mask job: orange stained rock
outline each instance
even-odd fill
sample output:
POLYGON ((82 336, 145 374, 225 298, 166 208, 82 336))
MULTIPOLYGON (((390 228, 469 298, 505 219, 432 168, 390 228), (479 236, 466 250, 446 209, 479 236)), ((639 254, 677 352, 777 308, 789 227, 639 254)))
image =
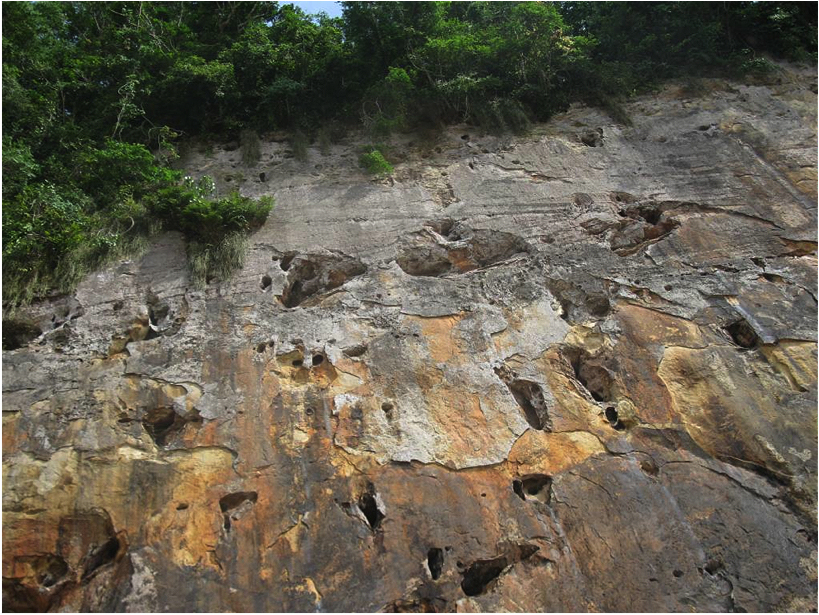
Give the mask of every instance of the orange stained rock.
POLYGON ((692 347, 702 347, 706 345, 701 331, 698 325, 688 320, 630 304, 624 304, 619 306, 617 313, 617 319, 625 329, 625 333, 633 343, 639 346, 648 346, 654 344, 659 344, 666 346, 678 345, 692 347))
POLYGON ((516 466, 516 473, 521 474, 539 473, 551 475, 557 474, 582 463, 591 456, 606 453, 605 449, 597 437, 590 433, 579 431, 575 432, 553 433, 538 431, 530 429, 518 439, 509 454, 508 461, 511 466, 516 466))
POLYGON ((464 455, 472 455, 475 451, 487 449, 498 426, 489 424, 481 408, 481 396, 441 384, 427 399, 431 417, 435 424, 434 431, 444 436, 440 443, 446 445, 447 457, 451 459, 464 455))
POLYGON ((594 418, 600 411, 597 405, 587 399, 579 390, 580 385, 570 376, 571 369, 562 356, 559 347, 555 346, 545 352, 542 359, 548 367, 542 372, 558 406, 552 414, 554 431, 583 430, 596 423, 594 418))
POLYGON ((817 344, 813 342, 808 342, 788 340, 783 340, 774 345, 763 345, 760 349, 770 364, 786 379, 794 390, 803 391, 814 385, 817 380, 817 344))
POLYGON ((458 334, 454 330, 463 318, 463 314, 433 318, 426 318, 414 316, 407 317, 407 321, 419 323, 431 357, 434 361, 441 363, 454 362, 458 364, 463 362, 464 352, 458 334))
POLYGON ((20 446, 27 438, 26 432, 18 431, 18 425, 19 413, 7 414, 4 413, 2 421, 2 449, 4 455, 13 455, 18 451, 20 446))

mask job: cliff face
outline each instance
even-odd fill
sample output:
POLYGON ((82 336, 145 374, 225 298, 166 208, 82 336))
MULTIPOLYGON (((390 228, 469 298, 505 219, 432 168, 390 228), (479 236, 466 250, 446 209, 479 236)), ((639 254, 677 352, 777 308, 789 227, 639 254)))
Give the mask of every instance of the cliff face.
POLYGON ((190 154, 183 162, 193 175, 211 174, 223 191, 237 185, 247 195, 274 194, 277 205, 265 227, 253 236, 245 268, 232 280, 195 290, 188 280, 181 237, 165 234, 145 255, 90 276, 73 295, 37 305, 4 327, 3 380, 3 601, 5 609, 268 611, 815 610, 817 462, 816 74, 789 71, 765 86, 708 82, 697 94, 675 86, 627 106, 635 125, 623 129, 595 110, 577 107, 524 137, 486 138, 467 128, 448 130, 434 143, 395 139, 405 158, 391 179, 371 180, 357 168, 358 145, 352 141, 298 163, 283 142, 266 142, 258 166, 246 168, 235 148, 190 154))

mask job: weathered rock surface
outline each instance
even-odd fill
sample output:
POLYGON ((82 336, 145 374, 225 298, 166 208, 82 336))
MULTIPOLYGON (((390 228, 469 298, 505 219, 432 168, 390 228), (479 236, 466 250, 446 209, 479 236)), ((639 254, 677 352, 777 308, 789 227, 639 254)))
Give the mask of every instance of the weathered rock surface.
POLYGON ((254 237, 245 267, 233 280, 195 291, 187 276, 182 238, 166 234, 144 255, 91 275, 72 296, 38 304, 3 326, 3 607, 8 610, 227 611, 724 611, 815 610, 817 487, 816 75, 785 70, 765 86, 709 82, 697 97, 673 86, 628 105, 635 126, 623 129, 593 109, 577 107, 523 138, 483 137, 463 128, 447 131, 432 145, 394 141, 407 157, 390 180, 372 180, 357 170, 355 140, 298 163, 280 142, 268 141, 257 168, 243 168, 238 151, 190 154, 183 162, 192 174, 214 176, 220 189, 274 195, 278 206, 254 237))

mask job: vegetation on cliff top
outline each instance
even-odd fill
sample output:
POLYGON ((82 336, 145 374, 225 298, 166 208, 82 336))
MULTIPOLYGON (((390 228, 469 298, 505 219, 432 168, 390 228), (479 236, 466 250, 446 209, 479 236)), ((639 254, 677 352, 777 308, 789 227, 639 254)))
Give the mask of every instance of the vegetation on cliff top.
MULTIPOLYGON (((69 290, 86 271, 115 256, 129 252, 160 228, 181 230, 190 241, 192 269, 201 279, 211 277, 224 253, 236 264, 237 237, 263 222, 272 204, 229 195, 218 198, 202 186, 193 186, 170 167, 178 142, 189 137, 233 138, 276 129, 291 130, 294 152, 304 152, 311 138, 325 149, 338 127, 362 122, 376 138, 396 131, 468 121, 493 131, 522 130, 531 120, 543 120, 578 100, 603 106, 617 117, 617 101, 676 75, 739 74, 766 68, 763 52, 795 60, 816 60, 816 12, 811 3, 763 2, 552 3, 538 2, 344 2, 343 17, 309 16, 293 6, 267 2, 7 2, 3 4, 3 299, 7 308, 54 290, 69 290)), ((375 150, 363 164, 383 173, 390 165, 375 150)))

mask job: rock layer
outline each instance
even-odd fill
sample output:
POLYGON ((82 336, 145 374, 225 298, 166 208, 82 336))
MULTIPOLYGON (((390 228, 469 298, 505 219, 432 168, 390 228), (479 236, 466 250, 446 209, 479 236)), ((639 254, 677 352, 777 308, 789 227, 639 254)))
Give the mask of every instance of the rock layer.
POLYGON ((222 192, 237 186, 247 195, 273 194, 278 207, 252 241, 246 264, 236 277, 196 291, 187 276, 182 238, 164 234, 146 254, 88 277, 72 296, 43 301, 3 323, 3 603, 6 610, 245 611, 751 611, 816 609, 817 359, 815 75, 784 68, 770 84, 742 85, 711 81, 695 97, 676 85, 628 105, 635 126, 624 129, 591 108, 576 107, 523 138, 478 136, 465 127, 447 131, 432 145, 395 137, 393 148, 404 157, 392 178, 372 181, 355 168, 357 144, 352 140, 299 163, 280 141, 268 140, 257 168, 243 168, 237 151, 191 152, 183 162, 192 175, 212 174, 222 192))

